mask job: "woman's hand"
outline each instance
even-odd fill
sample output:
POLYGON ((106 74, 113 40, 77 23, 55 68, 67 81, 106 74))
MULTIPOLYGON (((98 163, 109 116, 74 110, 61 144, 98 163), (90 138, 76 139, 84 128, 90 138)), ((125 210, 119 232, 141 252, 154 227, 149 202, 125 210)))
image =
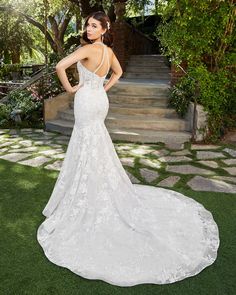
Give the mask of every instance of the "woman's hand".
POLYGON ((76 84, 78 85, 76 85, 70 88, 72 89, 69 91, 67 91, 71 94, 72 94, 76 93, 79 88, 81 88, 82 85, 76 84))

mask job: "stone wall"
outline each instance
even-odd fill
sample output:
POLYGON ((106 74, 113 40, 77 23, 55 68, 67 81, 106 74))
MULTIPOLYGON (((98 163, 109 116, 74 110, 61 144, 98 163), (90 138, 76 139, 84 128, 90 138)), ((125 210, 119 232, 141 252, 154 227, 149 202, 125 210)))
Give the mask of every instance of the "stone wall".
POLYGON ((186 115, 185 118, 189 123, 189 130, 193 131, 194 126, 195 124, 195 140, 196 142, 203 141, 207 135, 208 131, 208 126, 207 122, 208 116, 206 111, 204 111, 204 109, 202 105, 198 104, 196 106, 195 115, 195 119, 194 116, 194 104, 192 101, 190 104, 186 115))
POLYGON ((54 97, 47 99, 44 100, 44 122, 55 119, 57 117, 57 113, 62 110, 68 109, 69 107, 70 102, 73 100, 74 94, 70 94, 66 92, 64 92, 54 97))

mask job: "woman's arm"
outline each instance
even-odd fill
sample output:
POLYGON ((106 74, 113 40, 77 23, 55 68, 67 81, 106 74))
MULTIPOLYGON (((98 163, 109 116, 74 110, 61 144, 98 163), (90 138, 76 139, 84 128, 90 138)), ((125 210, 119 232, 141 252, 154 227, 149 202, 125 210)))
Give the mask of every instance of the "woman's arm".
POLYGON ((105 91, 107 91, 117 82, 121 75, 122 75, 123 71, 119 62, 117 58, 113 52, 112 59, 111 68, 113 72, 109 80, 105 85, 104 87, 105 91))
POLYGON ((72 53, 58 62, 55 68, 59 79, 61 82, 65 90, 70 93, 74 93, 80 87, 77 85, 72 87, 69 81, 65 70, 71 66, 73 64, 77 62, 80 60, 88 57, 89 45, 83 47, 81 47, 76 50, 72 53))

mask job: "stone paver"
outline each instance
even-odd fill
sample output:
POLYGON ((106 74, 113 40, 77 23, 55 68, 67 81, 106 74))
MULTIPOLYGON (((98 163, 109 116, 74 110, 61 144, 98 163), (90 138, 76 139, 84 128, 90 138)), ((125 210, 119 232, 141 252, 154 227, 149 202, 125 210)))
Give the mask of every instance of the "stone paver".
POLYGON ((169 142, 166 142, 166 147, 173 150, 180 150, 184 148, 184 144, 182 143, 180 143, 173 141, 169 142))
POLYGON ((234 193, 235 195, 236 191, 236 185, 227 183, 223 181, 214 179, 211 179, 205 178, 201 176, 195 176, 186 184, 192 189, 196 191, 210 191, 215 192, 234 193))
POLYGON ((183 156, 192 155, 192 154, 189 150, 185 149, 180 151, 171 152, 171 156, 183 156))
POLYGON ((62 161, 58 161, 60 160, 56 161, 51 164, 49 164, 43 168, 45 168, 51 170, 56 170, 60 171, 62 165, 62 161))
POLYGON ((153 149, 151 150, 146 147, 145 148, 143 147, 144 148, 139 148, 131 149, 129 152, 130 154, 139 156, 140 155, 144 155, 148 154, 153 151, 153 149))
POLYGON ((228 159, 224 160, 220 160, 223 162, 227 165, 236 165, 236 159, 228 159))
POLYGON ((59 135, 55 138, 57 139, 62 140, 69 140, 70 137, 65 135, 59 135))
POLYGON ((21 129, 21 133, 24 133, 22 134, 27 133, 25 134, 30 133, 31 133, 34 131, 30 128, 24 128, 26 129, 21 129))
POLYGON ((158 172, 157 172, 153 170, 151 170, 147 168, 141 168, 140 171, 141 176, 148 182, 152 182, 154 180, 159 176, 158 172))
POLYGON ((191 149, 194 150, 206 150, 219 149, 220 147, 221 146, 213 145, 205 145, 197 144, 193 144, 192 146, 191 144, 191 149))
POLYGON ((47 158, 43 156, 40 156, 26 160, 18 162, 25 165, 34 166, 32 167, 37 167, 42 165, 46 162, 48 162, 52 160, 49 158, 47 158))
POLYGON ((167 156, 165 155, 169 154, 169 151, 168 151, 164 149, 160 150, 156 150, 150 153, 158 157, 167 156))
POLYGON ((24 153, 9 153, 11 154, 7 154, 0 156, 1 159, 7 160, 13 162, 17 162, 25 158, 27 158, 32 155, 24 153))
POLYGON ((167 156, 159 158, 159 161, 162 162, 187 162, 192 161, 192 159, 188 157, 184 156, 167 156))
POLYGON ((225 180, 223 181, 229 182, 236 183, 236 177, 224 176, 220 176, 216 175, 218 176, 213 176, 213 178, 220 180, 225 180))
POLYGON ((3 153, 9 149, 7 148, 1 148, 0 151, 0 153, 3 153))
POLYGON ((40 140, 42 141, 35 141, 34 144, 37 145, 46 145, 51 143, 51 141, 49 140, 44 141, 40 140))
POLYGON ((34 143, 30 140, 24 140, 17 142, 20 143, 22 145, 27 147, 32 146, 32 143, 34 143))
POLYGON ((132 183, 138 183, 136 184, 140 183, 140 181, 128 171, 126 171, 127 174, 132 183))
POLYGON ((225 155, 220 152, 204 151, 197 151, 197 159, 212 159, 221 158, 225 158, 225 155))
POLYGON ((213 168, 218 168, 219 166, 217 162, 213 161, 202 160, 197 162, 198 163, 200 163, 206 166, 213 168))
POLYGON ((229 173, 229 174, 234 175, 236 176, 236 167, 229 167, 225 168, 222 168, 229 173))
POLYGON ((0 135, 0 142, 5 140, 6 138, 5 133, 4 135, 0 135))
POLYGON ((69 140, 55 140, 57 143, 65 145, 68 144, 69 140))
POLYGON ((226 148, 222 150, 224 151, 233 157, 236 157, 236 150, 230 149, 231 148, 226 148))
POLYGON ((54 155, 58 153, 61 153, 62 151, 63 150, 59 150, 51 149, 52 150, 47 150, 39 151, 38 153, 43 155, 48 156, 54 155))
MULTIPOLYGON (((25 147, 17 149, 11 150, 8 151, 10 152, 31 152, 36 151, 39 149, 36 147, 33 146, 29 147, 25 147)), ((12 146, 11 147, 12 149, 12 146)))
POLYGON ((61 154, 50 155, 51 158, 60 159, 64 159, 65 157, 65 153, 59 153, 61 154))
POLYGON ((55 144, 51 143, 47 145, 57 148, 60 148, 62 146, 59 144, 55 144))
POLYGON ((178 176, 171 176, 167 177, 166 179, 164 179, 157 184, 160 186, 169 187, 173 187, 180 179, 180 177, 178 176))
POLYGON ((4 147, 9 146, 13 143, 8 141, 6 142, 5 142, 1 144, 0 143, 0 148, 4 147))
POLYGON ((134 162, 135 158, 129 157, 125 157, 127 158, 120 158, 120 160, 122 164, 122 165, 131 166, 129 167, 134 167, 134 162))
POLYGON ((154 168, 159 168, 161 167, 161 163, 157 160, 153 159, 142 159, 144 158, 140 159, 140 164, 141 164, 154 168))
POLYGON ((17 135, 16 134, 15 139, 12 135, 10 139, 9 136, 7 139, 13 143, 17 143, 22 140, 24 140, 24 138, 17 135))
POLYGON ((170 165, 172 166, 167 166, 166 170, 170 172, 173 172, 183 174, 197 174, 208 175, 212 175, 215 173, 212 171, 201 168, 196 167, 191 165, 170 165))
MULTIPOLYGON (((192 144, 191 147, 187 147, 180 143, 171 141, 165 145, 161 144, 144 144, 124 143, 114 144, 115 148, 120 156, 121 163, 125 166, 134 167, 136 159, 142 165, 147 167, 139 167, 139 174, 149 183, 158 179, 162 172, 169 172, 169 176, 159 182, 158 186, 168 187, 171 188, 181 179, 181 175, 192 175, 191 179, 186 185, 190 186, 194 190, 205 191, 234 192, 236 184, 236 149, 224 147, 219 145, 214 145, 192 144), (195 163, 203 165, 202 168, 194 166, 195 163), (228 173, 228 176, 222 175, 223 170, 228 173), (197 160, 193 156, 196 152, 197 160)), ((52 132, 47 132, 42 129, 25 128, 20 130, 16 129, 0 129, 0 159, 12 161, 21 164, 36 167, 42 167, 46 169, 60 171, 64 159, 66 155, 66 148, 70 140, 70 136, 63 135, 52 132)), ((131 173, 126 170, 128 176, 133 184, 142 182, 131 173)))
POLYGON ((130 150, 134 147, 127 145, 124 145, 120 146, 116 146, 116 150, 119 151, 123 151, 124 150, 125 151, 130 150))

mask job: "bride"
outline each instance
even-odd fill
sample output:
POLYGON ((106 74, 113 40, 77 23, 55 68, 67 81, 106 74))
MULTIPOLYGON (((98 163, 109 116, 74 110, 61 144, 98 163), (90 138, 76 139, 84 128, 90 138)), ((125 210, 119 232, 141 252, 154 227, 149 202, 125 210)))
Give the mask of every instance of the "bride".
POLYGON ((98 279, 119 286, 131 286, 144 283, 165 284, 176 282, 197 274, 216 260, 219 243, 219 231, 211 213, 201 204, 191 198, 172 190, 146 185, 132 184, 119 159, 104 121, 108 113, 109 103, 106 91, 114 85, 122 74, 122 69, 112 49, 112 36, 110 32, 110 20, 105 13, 99 11, 91 14, 86 18, 83 38, 87 43, 60 61, 55 67, 59 78, 66 91, 74 94, 74 110, 75 122, 62 166, 50 198, 42 213, 46 218, 39 227, 37 233, 37 238, 47 258, 54 264, 67 268, 78 275, 88 279, 98 279), (76 62, 80 78, 79 84, 75 86, 70 85, 65 70, 76 62), (113 73, 105 86, 104 81, 111 67, 113 73))

